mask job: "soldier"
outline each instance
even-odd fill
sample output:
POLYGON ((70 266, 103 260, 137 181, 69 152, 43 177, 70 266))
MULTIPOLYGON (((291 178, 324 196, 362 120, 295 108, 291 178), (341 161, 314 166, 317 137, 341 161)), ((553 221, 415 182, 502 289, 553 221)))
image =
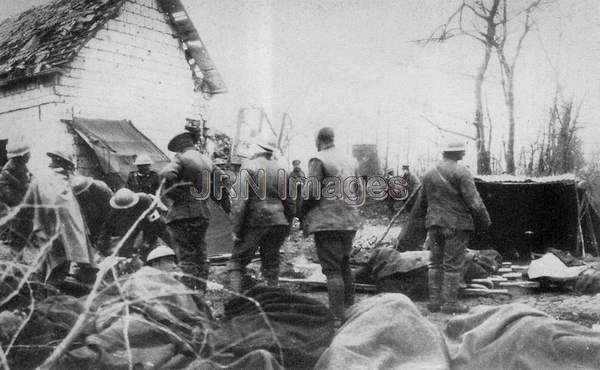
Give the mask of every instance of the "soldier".
MULTIPOLYGON (((6 207, 16 207, 21 203, 29 187, 31 180, 31 174, 27 167, 30 157, 30 147, 25 143, 18 141, 14 142, 11 140, 7 146, 7 155, 8 161, 4 166, 0 172, 0 201, 6 207)), ((23 246, 29 234, 30 228, 31 209, 22 209, 8 222, 8 240, 9 244, 19 247, 23 246)), ((2 209, 0 214, 4 214, 6 210, 2 209)))
MULTIPOLYGON (((215 174, 218 170, 213 168, 211 161, 197 150, 192 136, 188 131, 174 137, 168 144, 168 149, 176 154, 172 162, 166 165, 160 172, 160 177, 166 180, 166 187, 169 191, 165 195, 172 200, 172 204, 166 216, 166 220, 182 271, 187 275, 182 281, 189 287, 193 289, 197 288, 204 292, 209 272, 209 267, 205 237, 209 224, 209 211, 206 203, 209 195, 213 195, 210 188, 211 178, 216 178, 215 174)), ((230 210, 228 194, 226 192, 216 199, 227 214, 230 210)))
POLYGON ((165 245, 159 245, 151 251, 148 255, 146 259, 146 265, 157 269, 166 272, 175 273, 179 274, 181 271, 177 264, 175 251, 169 247, 165 245))
POLYGON ((279 251, 287 236, 295 213, 294 201, 284 193, 280 194, 281 183, 286 184, 288 180, 283 171, 284 176, 280 178, 279 171, 284 168, 273 156, 276 146, 275 142, 271 140, 263 140, 258 144, 262 151, 258 153, 250 160, 244 162, 241 167, 240 180, 243 187, 249 180, 256 184, 261 184, 265 187, 261 194, 257 194, 250 189, 248 196, 243 198, 237 205, 233 220, 234 245, 228 267, 231 289, 239 294, 242 290, 242 277, 246 268, 259 248, 261 259, 261 272, 266 283, 270 286, 277 286, 279 274, 279 251))
POLYGON ((309 162, 309 179, 305 184, 305 192, 302 216, 301 220, 305 234, 314 234, 317 253, 324 274, 327 278, 327 284, 330 309, 334 317, 334 326, 339 327, 344 319, 344 309, 354 304, 354 284, 349 259, 355 234, 360 225, 360 220, 358 212, 352 199, 357 199, 356 194, 357 189, 352 188, 352 184, 359 186, 362 184, 358 178, 352 183, 346 181, 356 175, 356 162, 335 147, 333 129, 329 127, 324 127, 317 133, 316 144, 318 152, 309 162), (321 189, 333 189, 340 190, 339 185, 343 186, 343 197, 333 196, 321 196, 321 189))
POLYGON ((476 189, 473 177, 467 168, 457 163, 465 154, 465 143, 459 140, 449 140, 442 149, 443 159, 423 176, 423 190, 422 199, 423 209, 426 208, 425 223, 427 230, 427 238, 431 253, 431 259, 428 276, 429 296, 428 309, 433 312, 441 311, 445 313, 463 313, 468 311, 468 306, 458 302, 457 298, 460 280, 466 258, 466 249, 469 244, 470 235, 476 228, 483 231, 489 227, 490 223, 489 215, 476 189))
POLYGON ((92 245, 96 245, 105 223, 109 218, 111 210, 110 201, 113 195, 112 190, 102 181, 94 179, 90 177, 78 175, 71 178, 71 188, 77 200, 87 227, 92 245))
POLYGON ((410 168, 409 165, 405 164, 406 165, 402 165, 402 172, 401 176, 405 181, 407 185, 407 190, 408 195, 412 194, 415 189, 420 185, 420 181, 419 180, 415 175, 410 172, 410 168))
POLYGON ((298 215, 300 214, 302 205, 302 199, 301 195, 302 193, 302 189, 305 179, 305 175, 300 166, 301 161, 296 159, 292 162, 293 168, 292 172, 290 174, 290 190, 294 190, 291 193, 294 197, 296 204, 296 210, 295 214, 298 215))
POLYGON ((9 207, 13 207, 20 204, 29 186, 31 179, 31 174, 27 168, 27 164, 30 159, 30 147, 24 143, 10 141, 7 146, 7 154, 8 162, 5 164, 0 173, 0 200, 9 207))
MULTIPOLYGON (((126 188, 122 188, 113 195, 109 202, 111 209, 98 240, 97 248, 102 254, 107 255, 110 253, 111 245, 111 237, 124 237, 125 235, 143 213, 151 207, 153 200, 150 195, 143 193, 135 193, 126 188)), ((164 218, 160 216, 156 208, 153 208, 137 226, 135 230, 125 242, 119 252, 119 255, 128 257, 134 254, 140 254, 143 258, 156 243, 159 237, 166 243, 170 243, 170 237, 167 231, 164 218), (135 245, 136 237, 142 232, 143 242, 142 246, 135 245)))
POLYGON ((45 153, 51 160, 49 167, 55 172, 63 177, 64 179, 69 180, 75 173, 75 164, 71 155, 67 154, 60 150, 56 150, 45 153))
POLYGON ((135 192, 140 192, 148 194, 155 194, 160 185, 160 180, 158 174, 150 169, 150 166, 154 163, 147 154, 139 154, 133 164, 137 167, 137 171, 130 172, 127 179, 125 187, 135 192))

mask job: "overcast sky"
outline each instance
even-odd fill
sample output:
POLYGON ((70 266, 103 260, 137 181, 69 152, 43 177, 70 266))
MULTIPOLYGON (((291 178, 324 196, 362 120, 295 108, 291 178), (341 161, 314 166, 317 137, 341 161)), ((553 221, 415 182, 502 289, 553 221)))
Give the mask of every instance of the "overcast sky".
MULTIPOLYGON (((482 57, 482 49, 475 41, 459 38, 427 47, 417 45, 413 41, 427 36, 456 9, 459 0, 343 0, 278 0, 274 1, 208 0, 183 0, 202 38, 229 88, 229 93, 212 98, 210 112, 211 124, 232 133, 239 107, 263 106, 273 122, 279 125, 283 111, 292 116, 297 135, 292 144, 291 156, 306 160, 314 145, 314 134, 319 126, 330 125, 337 129, 339 144, 347 148, 353 143, 380 143, 380 157, 385 155, 386 138, 390 138, 390 164, 395 167, 396 155, 412 164, 426 153, 436 153, 436 142, 440 140, 439 133, 422 119, 424 115, 445 127, 472 135, 473 100, 473 76, 482 57)), ((557 0, 535 15, 536 27, 525 41, 516 72, 517 148, 534 139, 551 103, 555 84, 556 70, 566 95, 583 101, 582 118, 586 125, 584 136, 587 151, 600 143, 600 110, 597 105, 600 100, 600 3, 596 0, 557 0)), ((497 64, 493 57, 485 87, 486 99, 494 125, 494 155, 501 155, 506 119, 497 64)), ((46 1, 27 0, 23 1, 1 0, 7 16, 46 1)), ((515 6, 529 4, 527 0, 510 1, 515 6)), ((521 24, 515 23, 512 28, 520 31, 521 24)))

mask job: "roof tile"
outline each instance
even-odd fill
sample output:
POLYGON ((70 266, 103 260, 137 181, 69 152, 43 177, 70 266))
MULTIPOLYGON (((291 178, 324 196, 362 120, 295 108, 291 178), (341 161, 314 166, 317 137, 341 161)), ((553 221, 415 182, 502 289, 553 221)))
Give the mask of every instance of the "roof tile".
POLYGON ((8 81, 20 78, 34 76, 46 70, 58 67, 70 61, 81 47, 86 43, 107 20, 116 17, 124 0, 55 0, 45 5, 32 8, 13 18, 6 19, 0 23, 0 72, 3 81, 8 81))

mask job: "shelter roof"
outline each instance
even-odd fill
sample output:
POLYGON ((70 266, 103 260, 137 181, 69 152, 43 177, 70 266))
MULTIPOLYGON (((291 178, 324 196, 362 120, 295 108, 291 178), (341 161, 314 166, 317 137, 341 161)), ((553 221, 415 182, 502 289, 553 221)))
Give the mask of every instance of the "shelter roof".
POLYGON ((540 183, 575 182, 579 179, 573 174, 569 173, 568 174, 564 174, 552 176, 537 177, 519 176, 510 175, 506 174, 502 175, 476 175, 475 178, 480 181, 492 183, 540 183))

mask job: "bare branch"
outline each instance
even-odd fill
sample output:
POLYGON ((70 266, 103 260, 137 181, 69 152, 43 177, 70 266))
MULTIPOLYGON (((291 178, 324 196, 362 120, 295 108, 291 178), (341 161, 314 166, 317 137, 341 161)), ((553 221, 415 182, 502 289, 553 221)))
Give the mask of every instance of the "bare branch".
POLYGON ((441 131, 444 132, 463 137, 467 138, 474 141, 477 141, 477 138, 460 132, 444 128, 434 122, 427 117, 423 115, 421 115, 422 118, 431 125, 441 131))
POLYGON ((479 13, 476 9, 469 4, 463 3, 463 7, 464 6, 469 9, 477 16, 482 19, 487 21, 488 17, 486 14, 479 13))

